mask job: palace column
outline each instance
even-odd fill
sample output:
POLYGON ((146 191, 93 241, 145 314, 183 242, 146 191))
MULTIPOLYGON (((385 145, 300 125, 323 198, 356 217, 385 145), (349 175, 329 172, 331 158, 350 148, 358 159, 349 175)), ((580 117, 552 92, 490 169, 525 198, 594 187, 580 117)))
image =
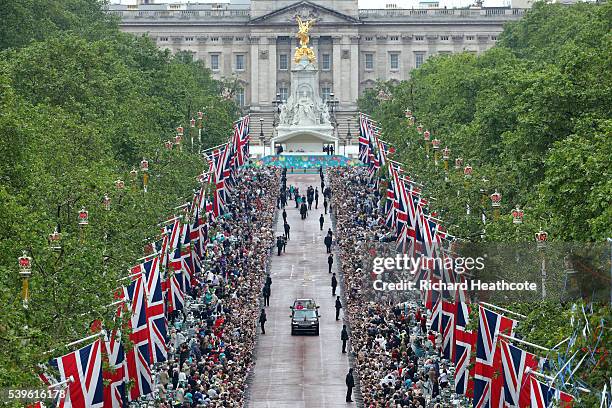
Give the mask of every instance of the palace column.
POLYGON ((277 36, 269 36, 267 39, 268 47, 267 45, 268 57, 268 70, 267 77, 258 78, 262 91, 261 93, 262 97, 262 105, 265 106, 270 105, 276 98, 277 79, 276 77, 277 69, 276 65, 277 59, 276 47, 277 41, 277 36))
POLYGON ((333 92, 336 98, 340 100, 340 96, 343 92, 342 91, 342 85, 341 48, 341 43, 342 37, 335 34, 332 38, 332 74, 333 92))
POLYGON ((358 99, 359 95, 359 73, 360 69, 359 64, 359 42, 360 38, 359 35, 352 35, 350 38, 350 55, 348 61, 350 73, 350 90, 349 103, 352 104, 358 99))
POLYGON ((260 38, 256 36, 251 36, 249 40, 250 40, 250 77, 250 88, 251 92, 250 99, 250 106, 261 106, 260 93, 259 77, 260 67, 260 48, 259 43, 260 38))

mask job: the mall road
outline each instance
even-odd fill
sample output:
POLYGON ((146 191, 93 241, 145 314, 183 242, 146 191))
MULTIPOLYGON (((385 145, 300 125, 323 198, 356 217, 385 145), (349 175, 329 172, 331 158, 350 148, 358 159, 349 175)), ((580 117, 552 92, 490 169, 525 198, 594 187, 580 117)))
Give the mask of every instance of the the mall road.
MULTIPOLYGON (((248 407, 299 408, 338 407, 356 406, 345 402, 346 393, 345 378, 349 368, 348 354, 342 354, 340 337, 343 321, 342 312, 339 321, 335 320, 335 299, 331 291, 331 276, 328 272, 327 255, 323 241, 328 229, 332 226, 330 217, 326 214, 323 232, 319 227, 319 217, 323 212, 323 197, 320 191, 319 209, 315 210, 314 202, 306 221, 301 220, 293 199, 286 208, 292 232, 285 253, 278 257, 275 248, 271 258, 270 271, 272 280, 270 307, 266 308, 267 318, 266 335, 258 334, 254 370, 251 374, 248 395, 248 407), (320 306, 320 335, 291 335, 290 307, 296 298, 313 298, 320 306)), ((320 178, 318 174, 288 174, 287 185, 299 185, 300 194, 305 195, 308 185, 320 188, 320 178)), ((276 230, 278 235, 283 234, 283 219, 279 212, 276 230)), ((332 270, 337 273, 337 261, 332 270)))

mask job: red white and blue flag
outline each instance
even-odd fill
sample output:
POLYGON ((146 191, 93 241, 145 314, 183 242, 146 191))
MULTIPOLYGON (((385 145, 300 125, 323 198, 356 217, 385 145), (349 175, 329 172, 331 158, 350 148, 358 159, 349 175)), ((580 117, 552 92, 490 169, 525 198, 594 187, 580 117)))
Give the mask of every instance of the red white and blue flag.
POLYGON ((539 359, 535 355, 522 350, 500 338, 499 345, 501 351, 504 381, 504 406, 511 407, 520 407, 522 408, 529 407, 529 404, 524 405, 529 394, 529 377, 528 373, 532 370, 537 370, 539 366, 539 359), (519 404, 522 398, 523 405, 519 404))
POLYGON ((145 280, 145 289, 147 297, 147 316, 150 333, 149 339, 151 363, 157 363, 167 361, 167 321, 165 312, 160 265, 160 257, 156 257, 132 268, 132 273, 134 274, 139 272, 143 273, 145 280))
POLYGON ((123 346, 120 340, 120 336, 118 332, 113 332, 110 337, 106 332, 103 345, 104 349, 103 360, 105 358, 109 369, 103 369, 104 395, 104 408, 119 408, 127 406, 126 383, 128 380, 125 364, 125 355, 123 346))
POLYGON ((469 306, 466 301, 459 299, 457 302, 457 309, 455 329, 455 354, 454 358, 455 368, 455 392, 459 395, 465 395, 470 398, 473 397, 474 383, 473 378, 474 372, 475 350, 477 339, 477 334, 471 330, 467 330, 469 319, 469 306))
POLYGON ((479 321, 476 351, 476 359, 474 381, 474 395, 473 404, 474 408, 496 408, 500 407, 503 388, 503 375, 501 375, 502 367, 500 348, 497 345, 500 332, 508 336, 512 336, 516 321, 480 306, 479 307, 479 321))
POLYGON ((536 379, 535 374, 530 374, 530 408, 548 408, 554 405, 555 407, 566 408, 573 406, 574 398, 572 395, 563 392, 556 389, 550 385, 543 383, 536 379))
POLYGON ((451 361, 454 361, 455 351, 455 322, 457 310, 457 304, 443 300, 442 303, 441 330, 442 328, 442 349, 444 358, 451 361))
POLYGON ((129 337, 134 346, 126 353, 126 365, 129 378, 134 382, 129 392, 129 400, 133 401, 144 395, 150 394, 153 390, 153 384, 150 367, 151 362, 149 340, 150 331, 147 316, 147 297, 145 291, 145 285, 143 276, 139 276, 124 288, 124 295, 131 305, 129 326, 131 330, 129 337))
POLYGON ((60 375, 60 381, 68 381, 65 397, 63 401, 63 406, 67 408, 92 408, 103 407, 103 386, 102 363, 102 340, 97 340, 92 343, 76 351, 55 359, 51 360, 50 364, 58 370, 60 375))

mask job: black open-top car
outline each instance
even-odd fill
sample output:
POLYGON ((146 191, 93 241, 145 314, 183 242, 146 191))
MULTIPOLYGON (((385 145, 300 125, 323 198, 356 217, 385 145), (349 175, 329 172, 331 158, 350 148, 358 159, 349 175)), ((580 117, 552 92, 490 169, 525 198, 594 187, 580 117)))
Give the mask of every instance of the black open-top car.
POLYGON ((294 335, 298 333, 314 333, 315 335, 319 335, 319 316, 318 307, 313 299, 296 299, 293 306, 290 306, 291 312, 291 334, 294 335))

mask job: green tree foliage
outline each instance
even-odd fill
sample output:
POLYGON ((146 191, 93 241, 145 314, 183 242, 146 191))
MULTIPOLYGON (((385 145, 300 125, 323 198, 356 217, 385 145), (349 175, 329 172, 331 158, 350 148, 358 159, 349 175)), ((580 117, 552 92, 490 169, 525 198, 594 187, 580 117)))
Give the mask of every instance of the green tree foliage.
POLYGON ((231 134, 231 124, 238 112, 234 102, 220 97, 223 85, 212 79, 209 70, 188 55, 173 56, 157 49, 149 38, 120 33, 96 1, 83 0, 14 2, 2 9, 0 67, 0 199, 0 305, 0 386, 38 385, 34 370, 35 365, 61 353, 61 349, 49 355, 44 352, 85 336, 90 322, 97 317, 110 323, 113 311, 103 306, 113 302, 113 290, 122 285, 119 280, 143 253, 144 244, 159 233, 157 223, 173 213, 175 207, 190 199, 204 165, 198 150, 225 142, 231 134), (31 299, 27 313, 22 309, 17 258, 26 249, 35 263, 30 281, 31 299), (130 173, 144 157, 150 162, 148 193, 143 192, 141 171, 134 179, 130 173), (175 128, 180 125, 186 128, 181 148, 164 149, 164 141, 175 138, 175 128), (47 238, 57 226, 62 232, 62 252, 50 251, 47 238), (204 112, 202 143, 188 123, 200 109, 204 112), (77 212, 84 207, 89 211, 89 226, 78 227, 77 212), (102 202, 105 193, 112 199, 110 212, 104 209, 102 202), (117 179, 125 180, 125 189, 119 190, 114 186, 117 179))
MULTIPOLYGON (((410 80, 398 84, 382 83, 362 96, 359 107, 380 122, 384 139, 397 146, 396 160, 400 161, 410 177, 423 185, 431 210, 437 212, 450 233, 470 241, 512 242, 533 241, 534 233, 540 229, 548 231, 550 240, 575 242, 575 249, 591 241, 603 248, 606 238, 612 236, 611 117, 612 73, 612 5, 580 3, 572 6, 539 3, 519 21, 507 25, 496 47, 478 56, 466 53, 429 58, 421 67, 412 71, 410 80), (436 165, 431 144, 426 149, 423 137, 404 117, 405 108, 410 108, 419 123, 451 150, 448 173, 444 169, 440 151, 436 165), (499 218, 495 221, 490 196, 496 190, 503 194, 499 218), (463 167, 454 169, 454 160, 459 157, 474 168, 472 178, 464 178, 463 167), (517 204, 525 210, 524 222, 519 225, 512 223, 511 211, 517 204), (377 97, 382 88, 393 96, 388 100, 377 97)), ((527 315, 518 325, 518 332, 529 341, 550 347, 575 334, 579 336, 570 353, 580 349, 578 359, 597 345, 592 358, 584 362, 576 375, 596 392, 582 396, 580 406, 599 406, 596 393, 612 374, 608 352, 612 348, 610 308, 605 294, 605 306, 586 307, 586 318, 580 310, 572 312, 571 305, 557 302, 517 303, 506 306, 527 315), (589 320, 590 332, 582 336, 585 318, 589 320)), ((579 280, 609 285, 609 253, 581 265, 579 280), (598 269, 604 276, 586 274, 598 269)), ((532 271, 539 268, 538 260, 525 265, 532 271)), ((581 256, 578 248, 573 256, 581 256)))
POLYGON ((610 214, 610 170, 612 166, 609 153, 612 52, 610 26, 611 4, 581 4, 571 7, 538 3, 523 19, 507 26, 501 36, 498 46, 478 56, 467 53, 431 58, 421 67, 412 72, 411 79, 396 86, 381 84, 361 98, 360 107, 380 121, 385 132, 384 137, 399 146, 400 160, 435 196, 432 206, 442 214, 453 232, 463 237, 473 237, 485 227, 481 221, 482 212, 491 222, 492 212, 488 196, 497 189, 503 195, 501 214, 509 214, 516 204, 525 209, 525 223, 518 229, 511 223, 487 223, 485 240, 532 239, 534 232, 543 227, 549 232, 552 239, 584 241, 601 240, 612 235, 612 218, 610 214), (441 147, 451 148, 451 170, 446 179, 441 160, 435 166, 431 146, 427 157, 422 136, 406 123, 403 113, 407 107, 412 109, 417 119, 441 141, 441 147), (453 171, 453 162, 459 156, 474 168, 474 176, 465 182, 461 171, 453 171), (378 101, 378 89, 389 89, 393 96, 389 101, 378 101), (466 215, 468 203, 473 211, 466 215))

